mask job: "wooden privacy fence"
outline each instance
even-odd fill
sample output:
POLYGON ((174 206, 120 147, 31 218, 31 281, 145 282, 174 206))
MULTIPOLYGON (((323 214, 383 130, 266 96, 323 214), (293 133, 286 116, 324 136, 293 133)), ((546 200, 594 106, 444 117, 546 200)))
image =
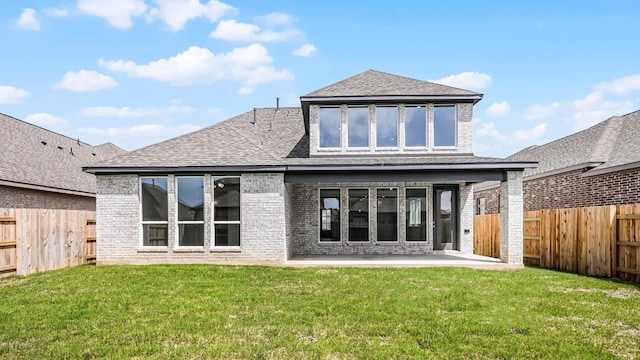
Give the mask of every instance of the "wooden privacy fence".
POLYGON ((84 264, 96 260, 96 253, 95 212, 89 211, 49 209, 0 209, 0 276, 13 275, 23 275, 77 265, 84 264))
MULTIPOLYGON (((523 212, 523 251, 525 264, 595 276, 615 277, 640 283, 640 205, 610 206, 544 210, 523 212)), ((480 215, 474 218, 474 253, 499 258, 500 246, 499 214, 480 215)))

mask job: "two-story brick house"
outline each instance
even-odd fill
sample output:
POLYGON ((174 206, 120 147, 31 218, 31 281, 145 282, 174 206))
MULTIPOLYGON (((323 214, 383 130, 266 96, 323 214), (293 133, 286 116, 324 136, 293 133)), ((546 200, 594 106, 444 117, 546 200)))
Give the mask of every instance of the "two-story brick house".
POLYGON ((471 254, 473 250, 473 184, 482 181, 500 181, 504 200, 502 206, 502 261, 512 264, 522 264, 522 171, 535 166, 535 162, 517 162, 472 156, 472 110, 483 94, 370 70, 301 97, 301 108, 259 108, 201 130, 137 150, 85 170, 97 174, 98 263, 182 263, 187 262, 228 263, 285 262, 292 257, 302 255, 375 254, 431 254, 442 250, 471 254))

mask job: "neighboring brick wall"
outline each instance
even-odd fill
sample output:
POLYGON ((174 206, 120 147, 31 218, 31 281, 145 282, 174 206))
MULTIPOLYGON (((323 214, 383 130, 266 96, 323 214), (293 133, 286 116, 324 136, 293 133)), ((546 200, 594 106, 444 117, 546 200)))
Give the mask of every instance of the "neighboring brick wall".
MULTIPOLYGON (((137 175, 97 175, 97 235, 98 239, 97 264, 194 263, 230 263, 234 264, 253 263, 280 263, 286 260, 285 191, 283 174, 242 174, 241 179, 241 249, 211 248, 211 175, 205 175, 205 245, 203 249, 175 249, 175 206, 169 206, 169 247, 154 249, 150 248, 140 249, 140 205, 138 196, 139 182, 137 175)), ((169 204, 175 203, 175 176, 168 175, 168 194, 169 204)))
MULTIPOLYGON (((529 211, 556 208, 568 208, 594 206, 629 204, 640 203, 640 168, 588 177, 582 176, 582 171, 578 170, 531 180, 525 180, 523 185, 524 197, 524 210, 529 211)), ((495 188, 474 193, 474 200, 483 196, 486 200, 486 214, 499 213, 499 189, 495 188)))
POLYGON ((0 186, 0 208, 31 208, 54 209, 79 210, 95 211, 96 207, 96 199, 93 197, 89 197, 35 190, 4 186, 0 186))
POLYGON ((475 211, 475 206, 479 198, 485 198, 485 214, 495 214, 500 212, 500 195, 499 184, 497 187, 490 189, 478 191, 474 191, 474 214, 478 214, 475 211))
MULTIPOLYGON (((431 224, 433 220, 432 201, 432 183, 352 183, 294 184, 292 197, 293 219, 293 237, 291 245, 293 255, 301 255, 320 254, 324 255, 357 254, 433 254, 433 235, 431 227, 427 228, 427 242, 405 242, 406 223, 405 204, 405 188, 410 187, 422 187, 427 188, 427 205, 428 209, 427 224, 431 224), (398 188, 399 216, 398 222, 399 232, 399 241, 392 243, 379 243, 375 241, 376 227, 376 201, 371 201, 375 196, 375 189, 379 187, 386 188, 393 187, 398 188), (368 243, 350 243, 346 241, 348 237, 348 207, 347 188, 369 188, 370 203, 369 208, 370 229, 372 237, 368 243), (319 236, 320 217, 319 213, 319 188, 341 188, 341 223, 342 241, 338 243, 319 243, 319 236)), ((459 206, 461 218, 459 224, 460 251, 464 253, 473 253, 473 215, 472 186, 466 186, 462 182, 459 192, 461 200, 459 206), (470 230, 466 235, 464 229, 470 230)))

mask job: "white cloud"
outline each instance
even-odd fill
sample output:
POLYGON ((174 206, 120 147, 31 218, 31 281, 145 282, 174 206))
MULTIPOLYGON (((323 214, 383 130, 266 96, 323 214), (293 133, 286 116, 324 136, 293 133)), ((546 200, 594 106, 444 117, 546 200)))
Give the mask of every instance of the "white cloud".
POLYGON ((615 79, 610 82, 603 82, 596 85, 594 87, 596 91, 617 93, 618 94, 625 94, 636 90, 640 90, 640 74, 632 75, 615 79))
POLYGON ((603 92, 599 91, 595 91, 580 99, 574 101, 572 105, 575 111, 573 115, 575 130, 581 130, 587 128, 597 123, 605 120, 611 116, 624 114, 633 111, 634 103, 630 100, 624 100, 614 101, 605 99, 603 92))
POLYGON ((509 103, 505 101, 501 102, 497 102, 492 104, 487 108, 486 112, 489 116, 494 117, 502 117, 509 116, 511 113, 511 108, 509 103))
POLYGON ((224 20, 219 22, 216 28, 209 36, 216 39, 231 41, 262 42, 285 41, 301 35, 300 31, 295 29, 291 29, 279 31, 268 29, 263 30, 258 26, 254 24, 236 22, 235 20, 224 20))
POLYGON ((490 122, 491 123, 483 123, 481 127, 476 131, 476 135, 478 138, 487 137, 503 142, 507 142, 511 143, 518 142, 535 140, 544 134, 549 126, 545 123, 539 124, 530 129, 516 131, 511 135, 504 134, 495 128, 494 124, 490 122))
POLYGON ((246 95, 250 94, 254 92, 254 89, 250 87, 241 87, 237 92, 238 95, 246 95))
POLYGON ((288 14, 280 12, 271 13, 261 16, 257 17, 258 21, 268 26, 288 25, 295 22, 295 18, 288 14))
POLYGON ((99 64, 110 71, 127 73, 130 77, 152 79, 169 83, 175 86, 185 86, 200 83, 211 83, 223 80, 243 81, 248 89, 258 84, 278 80, 292 80, 295 76, 288 70, 277 71, 270 64, 273 60, 264 46, 260 44, 253 44, 246 47, 236 48, 229 52, 216 55, 206 48, 193 46, 181 53, 169 58, 165 58, 139 65, 132 61, 119 60, 115 61, 105 61, 100 59, 99 64))
POLYGON ((130 118, 153 117, 163 116, 168 113, 188 113, 196 111, 193 107, 175 104, 172 104, 165 108, 133 108, 127 107, 99 106, 86 107, 81 110, 81 115, 89 117, 99 117, 122 118, 130 118))
POLYGON ((228 13, 235 10, 235 8, 223 2, 212 0, 204 4, 197 0, 155 0, 158 7, 151 10, 149 14, 151 18, 158 18, 165 22, 169 28, 175 31, 183 29, 185 25, 189 20, 200 17, 205 17, 211 21, 216 21, 228 13))
POLYGON ((118 84, 114 79, 107 75, 95 71, 83 69, 77 72, 72 72, 72 71, 65 73, 61 81, 54 85, 54 88, 64 89, 79 92, 85 92, 106 89, 118 86, 118 84))
POLYGON ((65 9, 55 8, 47 8, 43 10, 44 13, 50 16, 57 17, 65 17, 69 15, 69 11, 65 9))
POLYGON ((165 138, 178 136, 190 132, 201 129, 196 125, 186 124, 175 126, 169 126, 161 124, 142 124, 129 127, 113 127, 105 128, 87 127, 78 129, 78 132, 88 135, 95 136, 124 137, 165 137, 165 138))
POLYGON ((65 119, 46 113, 35 113, 26 116, 24 120, 27 122, 37 125, 45 127, 62 127, 67 125, 69 123, 65 119))
POLYGON ((472 89, 476 90, 483 89, 491 85, 492 80, 490 75, 485 73, 473 72, 464 72, 452 75, 435 80, 430 80, 433 82, 464 89, 472 89))
POLYGON ((479 137, 489 137, 493 138, 497 140, 502 140, 506 139, 506 136, 499 132, 495 127, 493 123, 484 123, 481 128, 476 131, 476 135, 479 137))
POLYGON ((524 119, 529 120, 539 119, 546 118, 554 114, 560 107, 560 102, 554 102, 547 105, 539 104, 535 104, 529 107, 524 110, 524 116, 523 114, 524 119))
POLYGON ((33 30, 40 30, 40 24, 38 19, 36 10, 29 8, 25 8, 18 18, 17 22, 17 26, 24 29, 33 30))
POLYGON ((531 129, 527 130, 519 130, 514 132, 513 139, 517 141, 530 141, 538 138, 544 134, 547 130, 548 126, 545 122, 537 125, 531 129))
POLYGON ((78 0, 76 6, 78 10, 89 15, 103 18, 109 22, 112 26, 123 29, 128 28, 132 26, 132 17, 143 15, 147 11, 147 6, 143 0, 78 0))
POLYGON ((293 51, 293 55, 304 57, 309 57, 314 53, 318 50, 317 49, 313 44, 308 43, 303 45, 299 48, 293 51))
POLYGON ((26 97, 30 95, 28 91, 18 88, 11 86, 0 86, 0 104, 14 104, 19 103, 26 97))

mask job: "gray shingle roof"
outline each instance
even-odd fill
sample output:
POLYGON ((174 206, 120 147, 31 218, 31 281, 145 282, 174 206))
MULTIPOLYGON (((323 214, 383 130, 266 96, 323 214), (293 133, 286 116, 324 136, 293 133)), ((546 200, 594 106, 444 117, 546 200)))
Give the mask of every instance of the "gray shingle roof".
POLYGON ((429 96, 452 95, 482 95, 475 92, 421 80, 414 79, 396 75, 373 70, 369 70, 317 90, 305 95, 305 97, 334 97, 357 96, 387 96, 391 95, 404 96, 429 96))
POLYGON ((0 180, 55 189, 79 192, 91 194, 95 194, 95 178, 92 174, 84 173, 82 167, 126 152, 111 143, 94 146, 39 127, 4 114, 0 114, 0 153, 2 157, 0 164, 0 180))
POLYGON ((600 171, 628 164, 640 162, 640 114, 640 110, 621 116, 614 116, 589 128, 568 136, 540 146, 533 146, 522 150, 508 157, 507 160, 520 161, 539 161, 539 167, 525 170, 524 177, 533 176, 581 165, 592 164, 593 168, 585 173, 600 171))
POLYGON ((94 165, 95 168, 185 167, 240 166, 280 166, 303 165, 373 165, 386 164, 390 165, 411 164, 456 164, 507 163, 504 159, 468 156, 418 156, 396 157, 351 157, 309 158, 309 141, 304 132, 301 108, 259 108, 254 111, 250 111, 230 119, 197 131, 140 149, 94 165))

